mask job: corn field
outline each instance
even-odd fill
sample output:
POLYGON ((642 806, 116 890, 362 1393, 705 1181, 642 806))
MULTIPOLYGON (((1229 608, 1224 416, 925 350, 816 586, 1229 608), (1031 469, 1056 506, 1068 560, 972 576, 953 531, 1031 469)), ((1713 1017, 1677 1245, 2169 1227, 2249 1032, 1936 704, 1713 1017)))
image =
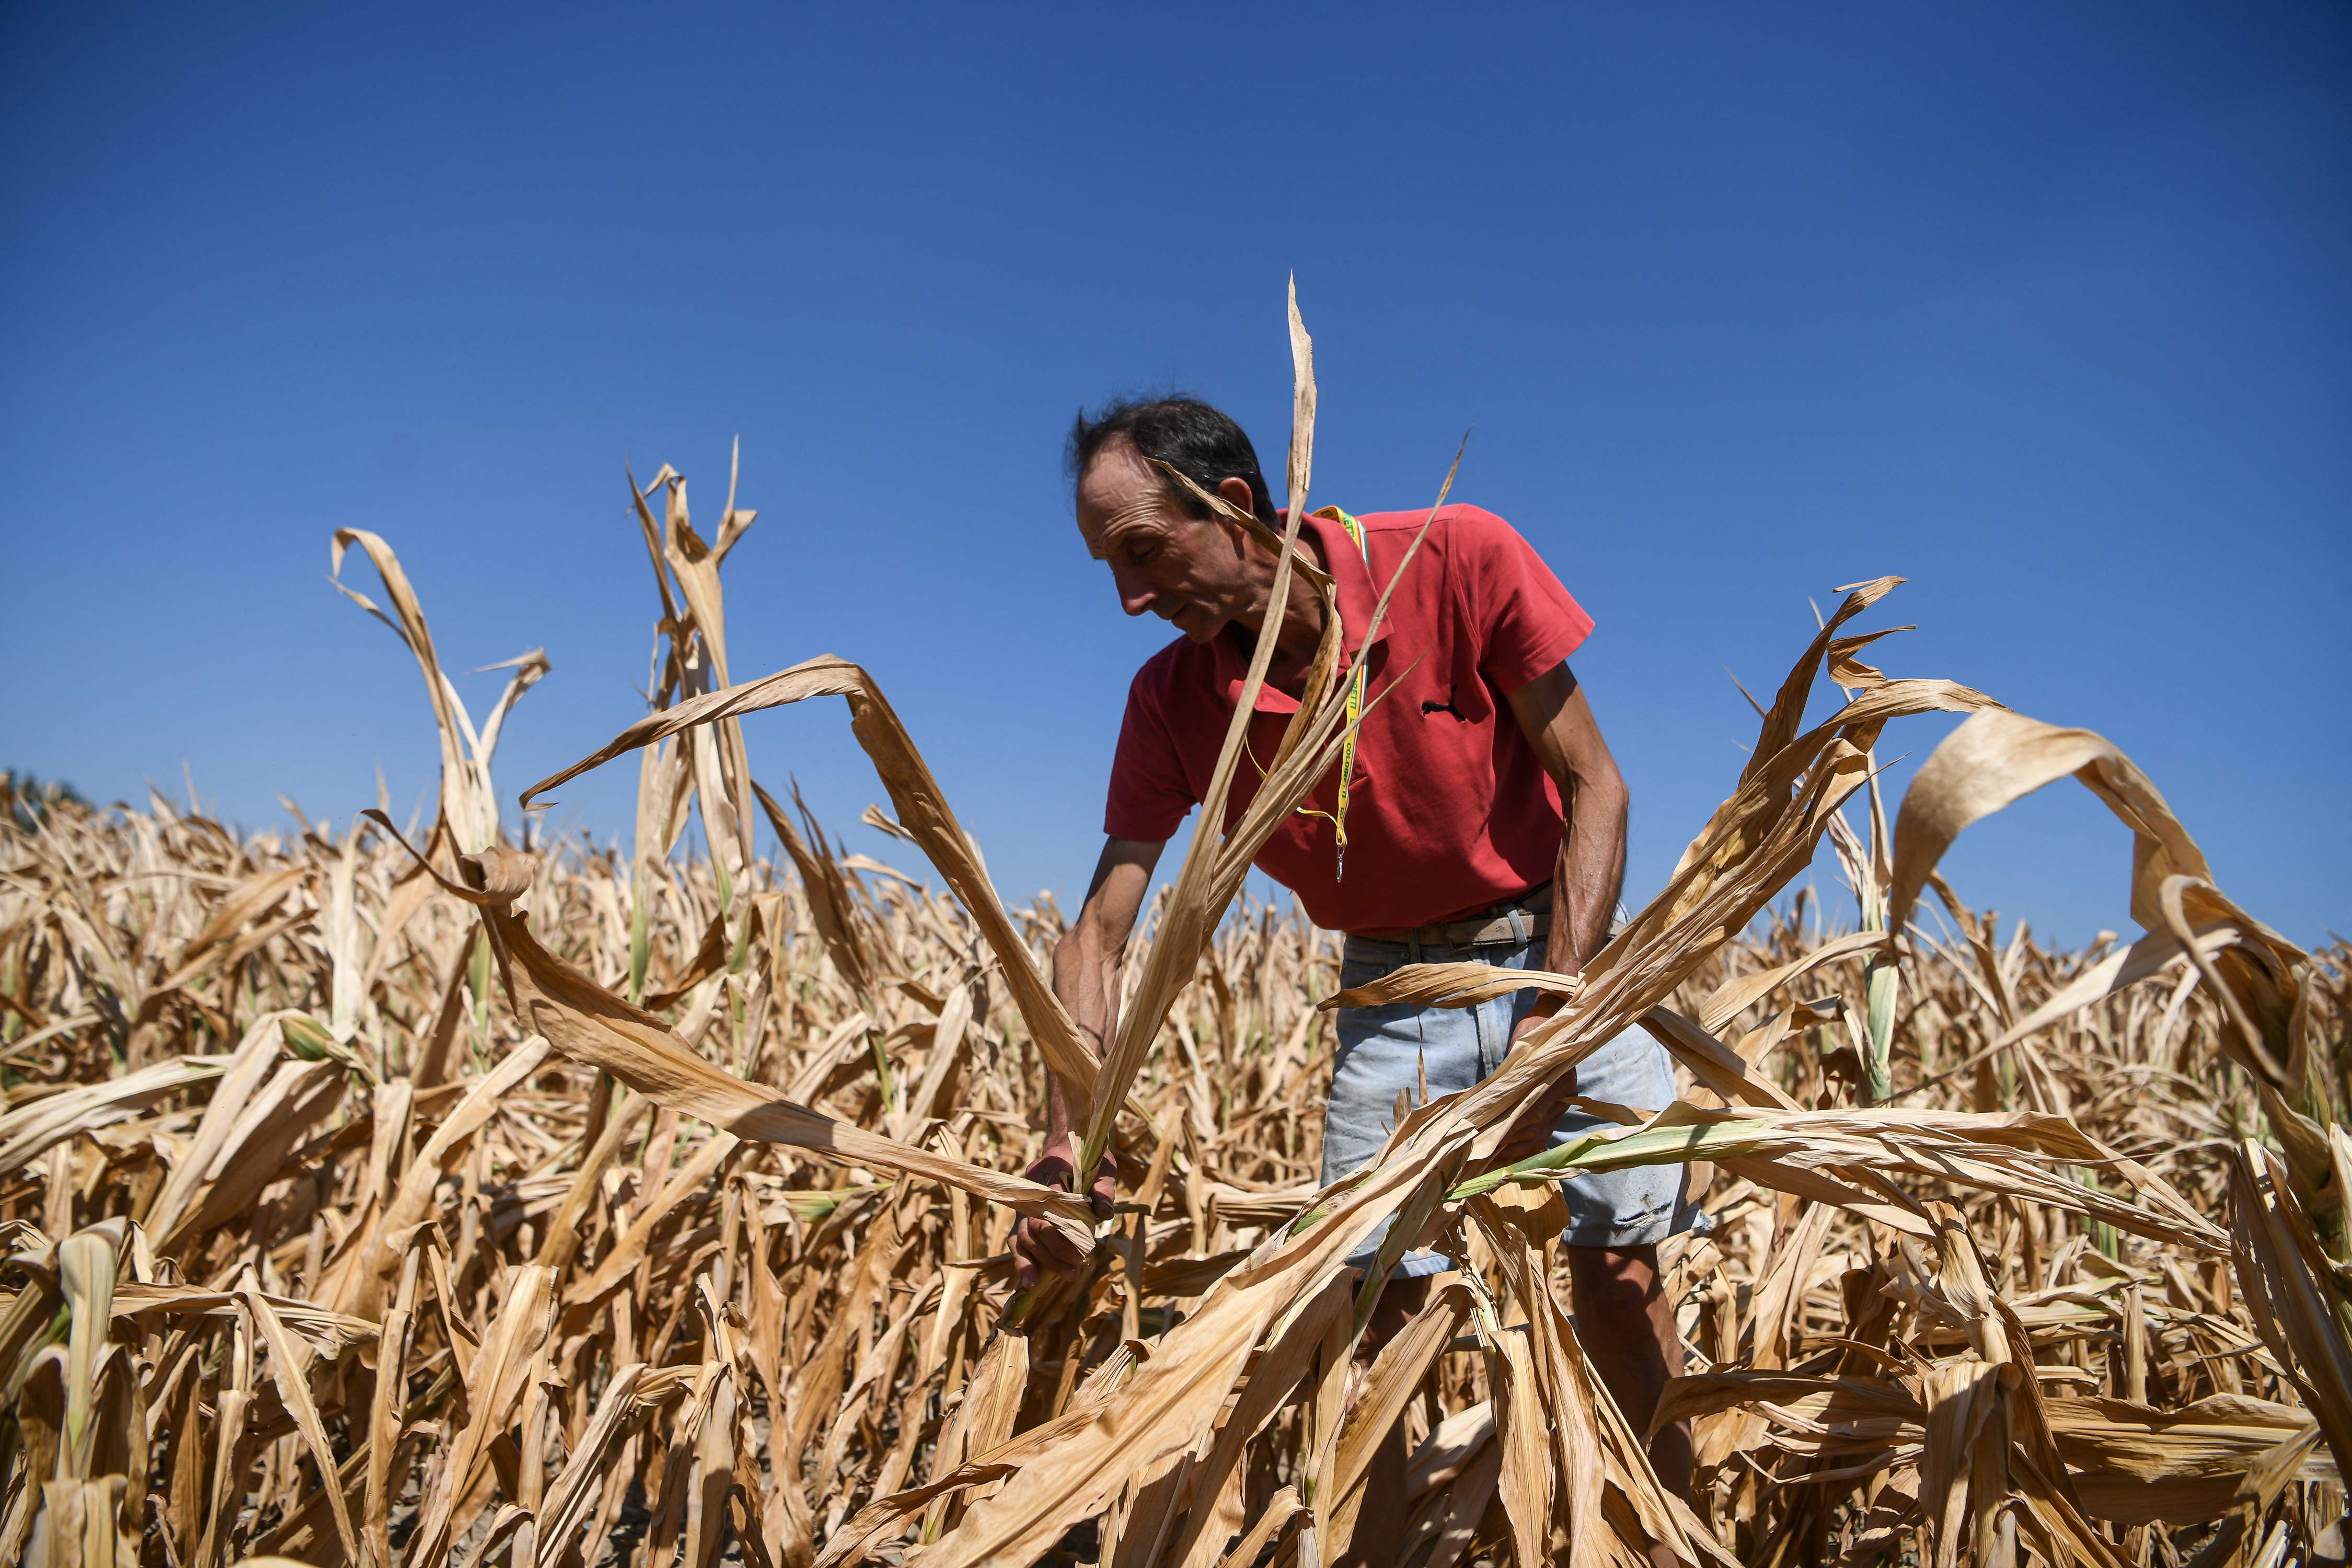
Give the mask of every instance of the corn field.
MULTIPOLYGON (((370 815, 247 837, 156 795, 143 810, 14 795, 0 804, 0 1147, 1 1563, 663 1564, 1321 1563, 1369 1550, 1407 1563, 2234 1563, 2339 1559, 2352 1417, 2352 1280, 2344 1215, 2347 949, 2305 953, 2231 902, 2151 782, 2098 735, 2035 721, 1952 681, 1885 677, 1845 628, 1900 580, 1852 588, 1759 715, 1752 756, 1665 886, 1576 982, 1459 964, 1405 969, 1365 999, 1464 1005, 1534 980, 1569 1000, 1485 1085, 1400 1112, 1375 1166, 1317 1191, 1337 940, 1239 894, 1254 849, 1332 763, 1345 724, 1332 634, 1259 795, 1223 836, 1231 741, 1181 869, 1129 954, 1112 1038, 1084 1039, 1046 981, 1060 911, 1005 908, 918 749, 863 669, 831 658, 746 681, 728 670, 719 566, 754 516, 730 500, 706 542, 669 468, 632 492, 660 613, 646 717, 522 800, 623 757, 639 769, 632 843, 536 842, 492 789, 498 733, 547 661, 527 655, 478 729, 456 693, 395 553, 373 534, 336 534, 337 585, 396 634, 423 672, 442 757, 438 810, 420 832, 370 815), (1715 1228, 1667 1245, 1663 1273, 1691 1355, 1658 1416, 1691 1426, 1698 1472, 1688 1500, 1667 1493, 1590 1367, 1568 1309, 1556 1187, 1586 1171, 1683 1162, 1715 1228), (1970 908, 1934 867, 1967 825, 2069 773, 2116 812, 2116 900, 2142 934, 2067 953, 1970 908), (906 847, 897 868, 856 854, 751 779, 740 726, 766 708, 837 695, 889 801, 866 818, 906 847), (1617 1127, 1506 1167, 1495 1153, 1579 1058, 1640 1020, 1677 1058, 1677 1103, 1610 1110, 1617 1127), (1048 1064, 1086 1088, 1085 1140, 1119 1162, 1118 1213, 1031 1182, 1048 1064), (1349 1354, 1381 1289, 1342 1260, 1392 1214, 1383 1257, 1433 1244, 1462 1263, 1369 1364, 1349 1354), (1406 1537, 1356 1541, 1373 1447, 1399 1421, 1412 1447, 1406 1537), (1883 727, 1924 711, 1967 713, 1890 812, 1874 778, 1883 727), (1006 1241, 1023 1215, 1053 1223, 1087 1254, 1080 1278, 1016 1289, 1006 1241), (341 580, 352 545, 373 565, 384 605, 341 580), (1844 892, 1789 891, 1820 856, 1844 892)), ((1312 351, 1293 305, 1292 498, 1311 474, 1312 351)), ((1293 525, 1279 559, 1328 595, 1293 525)))

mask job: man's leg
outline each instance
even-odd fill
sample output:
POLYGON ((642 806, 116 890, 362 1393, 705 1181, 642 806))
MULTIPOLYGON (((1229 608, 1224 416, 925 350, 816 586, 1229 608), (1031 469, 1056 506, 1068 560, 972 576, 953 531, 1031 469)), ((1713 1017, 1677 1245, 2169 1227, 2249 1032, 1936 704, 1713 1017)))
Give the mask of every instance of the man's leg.
MULTIPOLYGON (((1369 1465, 1364 1500, 1360 1509, 1349 1550, 1335 1561, 1334 1568, 1390 1568, 1408 1516, 1406 1487, 1409 1460, 1405 1422, 1402 1415, 1375 1449, 1369 1465)), ((1426 1306, 1428 1277, 1392 1278, 1383 1289, 1371 1321, 1355 1350, 1356 1361, 1367 1370, 1380 1351, 1426 1306)))
MULTIPOLYGON (((1570 1246, 1567 1249, 1579 1337, 1599 1377, 1638 1437, 1646 1431, 1667 1381, 1684 1370, 1684 1349, 1671 1308, 1660 1286, 1654 1245, 1617 1248, 1570 1246)), ((1409 1455, 1402 1419, 1385 1436, 1370 1461, 1366 1493, 1349 1552, 1338 1560, 1337 1568, 1387 1568, 1409 1515, 1406 1484, 1409 1455)), ((1366 1364, 1426 1305, 1426 1279, 1391 1279, 1355 1353, 1366 1364)), ((1663 1429, 1648 1446, 1653 1468, 1667 1489, 1686 1500, 1692 1477, 1693 1457, 1688 1426, 1679 1423, 1663 1429)))
MULTIPOLYGON (((1379 1153, 1397 1120, 1400 1095, 1414 1104, 1468 1089, 1484 1076, 1477 1022, 1469 1011, 1393 1005, 1338 1010, 1336 1024, 1339 1049, 1328 1100, 1320 1178, 1325 1185, 1354 1171, 1379 1153)), ((1351 1550, 1336 1561, 1349 1568, 1388 1568, 1407 1519, 1405 1482, 1409 1457, 1402 1417, 1373 1451, 1351 1550)), ((1407 963, 1473 957, 1468 950, 1427 949, 1350 936, 1347 941, 1339 981, 1345 989, 1366 985, 1407 963)), ((1423 1309, 1428 1296, 1427 1276, 1390 1279, 1354 1356, 1364 1366, 1423 1309)), ((1377 1232, 1350 1261, 1368 1268, 1378 1244, 1377 1232)))
MULTIPOLYGON (((1619 1248, 1571 1246, 1567 1248, 1579 1337, 1595 1370, 1638 1438, 1646 1431, 1668 1379, 1682 1373, 1685 1355, 1672 1309, 1659 1284, 1656 1247, 1641 1245, 1619 1248)), ((1677 1423, 1660 1431, 1649 1445, 1650 1458, 1662 1484, 1678 1496, 1687 1498, 1694 1466, 1688 1426, 1677 1423)))

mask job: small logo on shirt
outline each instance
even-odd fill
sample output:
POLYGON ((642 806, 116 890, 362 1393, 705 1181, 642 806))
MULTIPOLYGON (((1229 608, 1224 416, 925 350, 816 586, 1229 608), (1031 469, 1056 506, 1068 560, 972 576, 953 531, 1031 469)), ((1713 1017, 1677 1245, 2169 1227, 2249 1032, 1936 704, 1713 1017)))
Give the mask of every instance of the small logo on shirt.
POLYGON ((1421 711, 1423 717, 1441 712, 1449 714, 1458 722, 1467 722, 1466 717, 1454 705, 1455 686, 1449 684, 1447 698, 1444 703, 1425 700, 1421 704, 1421 711))

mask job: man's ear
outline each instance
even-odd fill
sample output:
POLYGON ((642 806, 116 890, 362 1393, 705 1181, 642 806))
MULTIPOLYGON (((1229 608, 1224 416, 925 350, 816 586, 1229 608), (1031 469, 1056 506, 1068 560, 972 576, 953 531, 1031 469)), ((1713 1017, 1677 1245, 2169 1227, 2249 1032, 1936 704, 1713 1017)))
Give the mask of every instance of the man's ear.
POLYGON ((1230 476, 1219 481, 1216 490, 1220 497, 1241 512, 1255 515, 1253 492, 1248 481, 1236 476, 1230 476))

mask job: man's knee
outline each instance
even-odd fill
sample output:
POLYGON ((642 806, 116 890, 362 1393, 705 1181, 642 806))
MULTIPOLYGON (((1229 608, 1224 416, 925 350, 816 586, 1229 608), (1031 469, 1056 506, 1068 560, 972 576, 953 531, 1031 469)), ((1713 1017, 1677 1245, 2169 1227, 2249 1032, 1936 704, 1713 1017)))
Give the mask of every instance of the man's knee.
POLYGON ((1566 1248, 1578 1313, 1612 1319, 1646 1315, 1658 1291, 1657 1250, 1654 1244, 1622 1247, 1573 1247, 1566 1248))
POLYGON ((1407 1278, 1391 1278, 1383 1289, 1370 1321, 1354 1352, 1359 1360, 1369 1362, 1424 1308, 1428 1298, 1428 1278, 1417 1276, 1407 1278))

